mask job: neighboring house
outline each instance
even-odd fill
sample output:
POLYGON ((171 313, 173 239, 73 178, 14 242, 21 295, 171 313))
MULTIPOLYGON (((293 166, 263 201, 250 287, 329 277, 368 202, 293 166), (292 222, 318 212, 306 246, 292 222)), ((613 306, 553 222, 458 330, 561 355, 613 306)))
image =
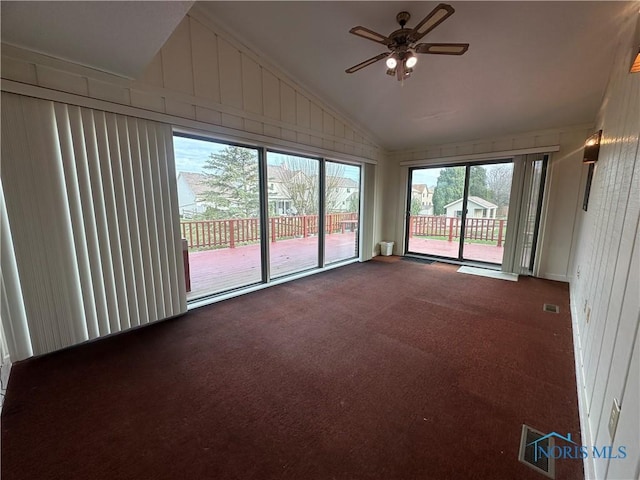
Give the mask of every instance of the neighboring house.
POLYGON ((178 172, 177 181, 177 186, 179 209, 180 216, 183 218, 190 218, 205 211, 207 207, 207 203, 204 199, 204 193, 206 189, 205 183, 206 175, 201 173, 189 172, 178 172))
POLYGON ((412 198, 419 199, 421 207, 419 214, 422 215, 433 215, 433 197, 434 189, 429 187, 425 184, 412 184, 412 198))
POLYGON ((328 193, 327 204, 327 212, 349 212, 354 197, 358 198, 359 192, 359 187, 358 183, 351 179, 344 177, 327 177, 327 189, 328 193))
MULTIPOLYGON (((476 196, 469 196, 467 204, 467 217, 472 218, 496 218, 496 213, 498 206, 488 201, 476 196)), ((446 217, 462 217, 463 199, 461 198, 444 206, 446 217)))
MULTIPOLYGON (((314 185, 314 179, 302 171, 296 170, 290 170, 283 166, 268 165, 268 186, 270 211, 278 215, 296 215, 297 211, 288 189, 287 185, 304 185, 310 187, 314 185)), ((327 205, 327 211, 336 212, 349 212, 353 198, 359 195, 359 184, 350 178, 327 176, 326 188, 328 192, 327 205)))
POLYGON ((301 181, 300 175, 303 175, 302 172, 292 172, 284 167, 272 165, 269 165, 267 169, 268 181, 268 185, 269 211, 278 215, 284 215, 295 214, 295 210, 292 204, 292 201, 283 184, 290 182, 301 181))

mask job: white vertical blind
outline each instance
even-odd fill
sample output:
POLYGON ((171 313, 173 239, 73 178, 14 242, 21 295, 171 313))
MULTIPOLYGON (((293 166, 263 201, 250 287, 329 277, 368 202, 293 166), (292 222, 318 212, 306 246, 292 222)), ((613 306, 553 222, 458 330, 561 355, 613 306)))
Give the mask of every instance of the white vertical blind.
POLYGON ((84 341, 186 312, 186 299, 178 220, 177 190, 171 175, 174 170, 171 129, 169 125, 60 103, 2 93, 2 180, 29 330, 34 354, 42 354, 84 341))
POLYGON ((0 181, 0 248, 0 317, 2 321, 2 329, 10 358, 14 361, 21 360, 29 357, 33 354, 24 305, 22 297, 19 277, 13 247, 12 237, 8 221, 2 186, 0 181))

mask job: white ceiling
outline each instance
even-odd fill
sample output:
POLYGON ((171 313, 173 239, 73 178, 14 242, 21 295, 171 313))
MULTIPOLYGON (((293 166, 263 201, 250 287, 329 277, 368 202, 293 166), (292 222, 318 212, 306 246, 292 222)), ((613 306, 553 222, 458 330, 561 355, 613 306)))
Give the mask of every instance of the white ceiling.
POLYGON ((358 24, 387 35, 396 28, 395 15, 404 9, 413 15, 407 26, 412 27, 436 6, 438 2, 297 2, 205 2, 201 4, 224 27, 336 108, 371 131, 384 148, 397 149, 499 136, 513 133, 593 122, 608 79, 622 16, 638 8, 637 2, 450 2, 457 12, 424 38, 423 42, 470 42, 470 50, 463 56, 422 55, 411 78, 402 84, 386 74, 383 61, 348 76, 343 70, 386 50, 383 46, 349 34, 350 28, 358 24))
POLYGON ((139 75, 166 41, 192 5, 191 1, 132 2, 121 1, 99 2, 63 1, 49 1, 27 2, 2 1, 0 5, 2 21, 1 37, 3 42, 126 77, 134 78, 139 75))

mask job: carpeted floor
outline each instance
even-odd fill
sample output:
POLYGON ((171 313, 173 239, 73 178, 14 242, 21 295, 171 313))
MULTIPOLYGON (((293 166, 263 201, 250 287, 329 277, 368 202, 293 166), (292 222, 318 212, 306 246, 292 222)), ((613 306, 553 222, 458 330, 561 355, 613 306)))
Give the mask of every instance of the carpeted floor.
MULTIPOLYGON (((14 365, 2 414, 2 480, 31 479, 297 479, 539 479, 546 478, 516 461, 522 422, 542 431, 570 432, 580 441, 567 285, 525 277, 516 283, 456 273, 457 265, 373 261, 341 268, 198 309, 180 318, 14 365), (543 302, 560 305, 560 314, 542 312, 543 302)), ((582 479, 582 460, 559 460, 556 479, 582 479)))

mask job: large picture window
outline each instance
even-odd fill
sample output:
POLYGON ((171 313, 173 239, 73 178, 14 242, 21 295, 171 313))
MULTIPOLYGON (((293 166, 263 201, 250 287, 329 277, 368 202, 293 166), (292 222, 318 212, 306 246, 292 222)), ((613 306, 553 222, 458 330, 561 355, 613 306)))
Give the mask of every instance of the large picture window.
POLYGON ((359 257, 360 166, 259 148, 224 143, 200 137, 174 135, 174 144, 181 233, 186 248, 185 257, 187 267, 185 274, 189 300, 193 300, 299 273, 359 257))

